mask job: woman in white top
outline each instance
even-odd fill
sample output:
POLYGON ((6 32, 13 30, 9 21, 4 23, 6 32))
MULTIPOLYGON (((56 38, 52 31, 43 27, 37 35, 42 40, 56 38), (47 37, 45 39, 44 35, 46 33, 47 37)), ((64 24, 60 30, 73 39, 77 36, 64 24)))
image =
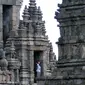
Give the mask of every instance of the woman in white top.
POLYGON ((37 72, 37 77, 40 77, 41 73, 41 69, 40 62, 38 60, 36 72, 37 72))

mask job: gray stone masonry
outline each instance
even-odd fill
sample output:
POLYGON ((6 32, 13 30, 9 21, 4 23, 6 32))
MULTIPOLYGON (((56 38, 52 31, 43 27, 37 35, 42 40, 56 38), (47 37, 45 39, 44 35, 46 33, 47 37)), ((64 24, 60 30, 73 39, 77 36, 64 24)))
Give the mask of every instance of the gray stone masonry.
POLYGON ((15 30, 18 29, 19 23, 19 14, 21 13, 19 13, 22 1, 23 0, 0 0, 0 43, 4 45, 2 46, 4 46, 6 42, 8 37, 9 37, 10 30, 13 29, 15 30))
MULTIPOLYGON (((15 2, 9 3, 12 4, 12 29, 10 30, 9 37, 7 39, 5 46, 6 53, 7 55, 7 59, 9 60, 9 64, 10 68, 13 73, 13 77, 15 78, 11 79, 14 81, 14 85, 16 82, 15 77, 18 78, 17 84, 18 83, 20 85, 33 85, 37 82, 36 79, 36 66, 35 66, 38 61, 42 62, 41 63, 41 76, 45 77, 47 76, 51 76, 53 71, 54 63, 56 62, 55 59, 55 55, 53 51, 52 44, 48 39, 48 36, 46 34, 45 25, 45 21, 42 20, 42 12, 40 8, 41 7, 37 7, 36 2, 36 0, 30 0, 28 8, 26 5, 23 12, 23 20, 19 20, 19 11, 21 4, 22 0, 12 0, 15 2), (18 63, 16 62, 18 59, 18 63), (18 65, 15 64, 17 63, 18 65), (20 65, 20 69, 19 67, 20 65), (16 71, 17 69, 17 73, 16 71), (15 57, 12 57, 13 56, 15 57), (15 74, 17 75, 14 75, 15 74)), ((8 2, 7 3, 8 5, 8 2)))
POLYGON ((45 77, 47 78, 42 78, 37 80, 38 84, 39 85, 85 85, 85 75, 84 77, 85 73, 85 1, 83 0, 63 0, 62 3, 63 4, 58 4, 59 8, 55 13, 55 18, 59 23, 60 35, 61 35, 58 42, 57 41, 58 46, 59 54, 58 52, 59 56, 58 61, 57 60, 56 64, 55 68, 53 72, 53 76, 50 78, 45 77))

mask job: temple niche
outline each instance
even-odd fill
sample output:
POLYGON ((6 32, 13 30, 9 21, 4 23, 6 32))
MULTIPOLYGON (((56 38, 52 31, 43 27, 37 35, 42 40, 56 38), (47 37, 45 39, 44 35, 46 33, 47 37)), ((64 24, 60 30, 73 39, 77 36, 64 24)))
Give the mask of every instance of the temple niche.
POLYGON ((11 28, 12 30, 12 5, 3 5, 3 40, 5 45, 8 37, 9 39, 9 35, 11 28))

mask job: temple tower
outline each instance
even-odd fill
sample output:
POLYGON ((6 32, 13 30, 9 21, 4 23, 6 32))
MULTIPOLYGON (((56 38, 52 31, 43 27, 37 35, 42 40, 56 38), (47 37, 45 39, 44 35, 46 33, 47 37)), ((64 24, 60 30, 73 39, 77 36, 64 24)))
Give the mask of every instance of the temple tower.
POLYGON ((36 2, 36 0, 30 0, 29 2, 29 6, 25 6, 23 13, 23 20, 20 20, 19 27, 16 31, 17 32, 17 36, 14 30, 12 30, 10 31, 10 35, 8 39, 7 40, 5 50, 6 48, 7 60, 9 60, 10 65, 8 65, 14 67, 10 70, 13 70, 15 74, 16 72, 14 71, 16 64, 16 59, 21 63, 20 70, 19 67, 15 70, 18 70, 19 74, 17 73, 18 75, 17 76, 19 77, 19 81, 20 85, 34 85, 35 82, 36 84, 36 64, 39 60, 41 63, 41 77, 51 76, 51 70, 49 69, 52 65, 49 65, 52 63, 53 64, 54 59, 53 61, 52 54, 54 58, 54 55, 52 47, 52 44, 49 42, 48 37, 46 34, 45 25, 45 21, 42 20, 42 12, 40 8, 41 7, 37 7, 36 2), (14 45, 15 50, 14 50, 17 55, 18 55, 14 61, 9 57, 12 53, 10 53, 11 44, 13 43, 14 45), (14 65, 11 63, 15 62, 15 64, 14 65))
POLYGON ((2 45, 6 45, 4 44, 6 43, 8 36, 9 38, 10 30, 15 29, 17 29, 19 25, 19 13, 22 1, 23 0, 0 0, 0 42, 2 45))
POLYGON ((84 85, 85 81, 85 75, 84 77, 85 71, 85 18, 84 20, 85 16, 85 1, 83 0, 63 0, 61 5, 60 3, 59 6, 58 4, 59 8, 55 14, 56 14, 55 18, 57 19, 59 23, 60 33, 61 35, 59 39, 59 42, 57 42, 59 51, 59 60, 58 58, 56 73, 55 71, 58 80, 56 85, 84 85))
MULTIPOLYGON (((39 6, 38 8, 36 5, 36 1, 34 0, 30 0, 28 8, 26 5, 23 13, 23 19, 24 20, 20 21, 20 28, 18 29, 19 37, 21 37, 22 41, 21 39, 22 42, 21 43, 22 48, 21 48, 22 50, 21 51, 22 55, 21 53, 22 59, 22 66, 20 74, 21 72, 21 84, 24 85, 24 84, 26 85, 30 84, 28 85, 35 83, 36 73, 36 65, 37 61, 40 61, 41 62, 42 72, 41 76, 46 76, 47 72, 47 68, 48 68, 46 64, 49 64, 49 51, 48 46, 49 48, 49 42, 48 38, 45 34, 45 30, 44 23, 45 23, 42 19, 42 13, 39 6), (48 62, 46 61, 48 58, 48 62), (24 76, 25 75, 27 76, 24 76)), ((17 46, 17 43, 16 44, 17 46)))

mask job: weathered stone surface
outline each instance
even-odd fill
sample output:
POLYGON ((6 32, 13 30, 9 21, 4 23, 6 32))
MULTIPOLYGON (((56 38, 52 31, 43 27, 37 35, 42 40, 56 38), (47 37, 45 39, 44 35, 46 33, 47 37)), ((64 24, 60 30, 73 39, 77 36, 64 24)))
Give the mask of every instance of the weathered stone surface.
POLYGON ((59 52, 59 57, 57 63, 56 61, 56 66, 53 70, 53 77, 51 78, 42 78, 37 80, 38 85, 84 85, 85 81, 84 82, 85 78, 84 76, 85 74, 85 57, 84 59, 85 55, 84 53, 85 49, 85 28, 84 30, 85 22, 85 14, 84 16, 85 8, 85 4, 84 0, 63 0, 61 5, 60 3, 59 6, 58 4, 59 8, 55 14, 56 15, 55 17, 58 21, 59 22, 60 34, 61 35, 58 42, 57 41, 59 52))
POLYGON ((16 4, 16 0, 0 0, 0 4, 12 5, 15 5, 16 4))
POLYGON ((69 79, 56 79, 46 78, 46 82, 45 79, 39 79, 38 85, 69 85, 67 84, 72 85, 84 85, 85 81, 84 79, 75 79, 71 78, 73 79, 67 78, 69 79))
POLYGON ((34 85, 35 80, 36 76, 36 72, 35 74, 36 68, 35 70, 36 66, 35 66, 38 60, 39 61, 41 62, 41 76, 51 76, 53 71, 53 67, 55 67, 55 55, 53 51, 52 44, 50 43, 46 34, 45 25, 45 21, 42 20, 42 13, 40 7, 37 7, 36 5, 36 1, 34 0, 30 0, 29 7, 25 6, 25 8, 23 14, 23 20, 20 20, 19 17, 19 13, 22 1, 23 0, 0 0, 0 21, 1 19, 0 24, 1 30, 0 35, 3 35, 1 36, 0 37, 1 42, 2 40, 3 46, 1 46, 5 49, 6 53, 6 58, 8 61, 8 70, 10 70, 11 74, 11 82, 10 80, 11 85, 13 83, 17 85, 34 85))
MULTIPOLYGON (((63 4, 59 4, 59 8, 55 14, 56 14, 55 18, 58 20, 60 29, 60 33, 61 35, 58 42, 57 41, 59 52, 59 58, 57 62, 56 63, 56 67, 53 72, 53 76, 56 77, 52 79, 55 79, 56 84, 54 84, 50 83, 53 85, 84 85, 85 80, 84 82, 85 77, 83 75, 85 74, 85 70, 84 68, 85 64, 84 61, 85 63, 85 58, 83 57, 85 57, 84 53, 85 47, 84 49, 85 45, 84 43, 85 41, 85 35, 84 24, 85 26, 84 19, 85 18, 84 11, 85 3, 81 0, 82 1, 78 0, 77 1, 71 0, 63 0, 62 3, 63 4)), ((49 80, 49 82, 51 81, 53 80, 49 80)), ((50 85, 49 83, 48 85, 50 85)))
POLYGON ((2 4, 5 5, 3 4, 8 5, 21 5, 23 0, 0 0, 0 4, 2 4))

